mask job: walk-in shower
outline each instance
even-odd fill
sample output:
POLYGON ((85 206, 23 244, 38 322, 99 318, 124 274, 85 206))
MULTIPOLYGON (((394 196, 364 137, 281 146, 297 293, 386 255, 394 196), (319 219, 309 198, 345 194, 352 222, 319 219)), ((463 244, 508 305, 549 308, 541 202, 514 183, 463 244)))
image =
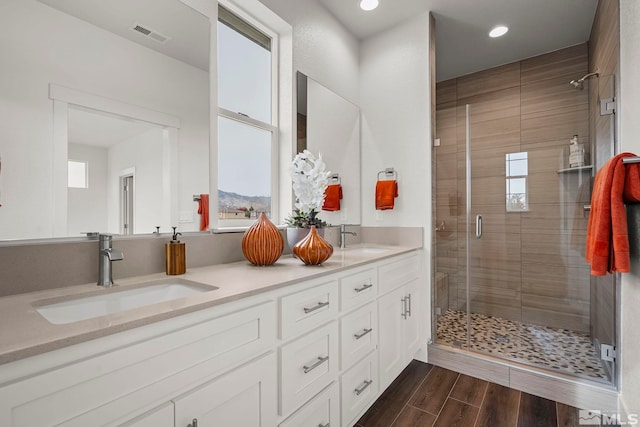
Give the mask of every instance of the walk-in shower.
POLYGON ((590 77, 594 91, 604 83, 597 72, 588 73, 588 50, 585 44, 439 83, 436 102, 436 137, 440 142, 433 148, 434 170, 434 235, 433 340, 435 344, 482 356, 489 356, 524 366, 610 385, 615 380, 615 363, 601 360, 601 350, 616 342, 615 285, 595 284, 584 256, 592 181, 597 165, 595 161, 613 155, 597 145, 612 147, 612 141, 599 143, 596 138, 613 134, 607 131, 592 136, 589 102, 594 97, 590 90, 572 90, 567 85, 567 75, 577 72, 584 76, 571 84, 578 89, 590 77), (585 162, 574 168, 569 161, 569 144, 574 134, 585 149, 585 162))

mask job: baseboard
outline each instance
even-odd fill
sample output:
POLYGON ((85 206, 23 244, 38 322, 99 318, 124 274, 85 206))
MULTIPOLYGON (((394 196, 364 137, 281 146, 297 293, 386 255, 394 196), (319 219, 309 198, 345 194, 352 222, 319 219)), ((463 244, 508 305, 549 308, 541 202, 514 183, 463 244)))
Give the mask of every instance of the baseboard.
POLYGON ((508 362, 495 358, 465 351, 431 344, 428 348, 428 363, 478 378, 513 388, 524 392, 560 402, 572 406, 583 409, 590 409, 611 412, 618 412, 619 393, 612 386, 592 381, 574 378, 561 374, 552 374, 545 371, 512 362, 508 362))

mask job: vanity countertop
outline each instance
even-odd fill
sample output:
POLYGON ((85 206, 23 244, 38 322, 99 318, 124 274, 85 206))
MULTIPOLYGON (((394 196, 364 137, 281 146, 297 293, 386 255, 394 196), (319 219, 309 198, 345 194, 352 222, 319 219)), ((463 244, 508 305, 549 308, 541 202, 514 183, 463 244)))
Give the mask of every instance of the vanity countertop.
MULTIPOLYGON (((42 301, 58 301, 72 300, 88 292, 95 294, 97 286, 93 284, 73 286, 44 291, 21 294, 0 298, 0 365, 83 342, 240 299, 344 270, 416 250, 421 247, 374 245, 388 250, 381 252, 358 251, 358 244, 346 250, 335 249, 332 257, 320 266, 306 266, 290 255, 283 255, 274 265, 266 267, 256 267, 245 261, 228 264, 222 264, 190 269, 184 275, 168 276, 162 273, 117 280, 117 289, 159 279, 176 278, 218 287, 218 289, 165 302, 158 303, 99 317, 59 325, 51 324, 36 311, 35 306, 42 305, 42 301)), ((115 288, 104 288, 97 292, 110 292, 115 288)))

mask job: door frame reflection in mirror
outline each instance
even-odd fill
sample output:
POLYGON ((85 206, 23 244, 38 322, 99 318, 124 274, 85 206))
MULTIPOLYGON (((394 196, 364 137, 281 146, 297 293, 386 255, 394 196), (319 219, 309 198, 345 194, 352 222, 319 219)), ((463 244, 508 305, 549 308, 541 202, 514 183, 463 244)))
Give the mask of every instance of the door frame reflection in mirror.
MULTIPOLYGON (((67 179, 69 108, 79 107, 120 117, 151 123, 163 127, 166 131, 167 143, 158 148, 168 152, 162 154, 166 161, 161 186, 161 193, 163 207, 169 211, 163 214, 163 218, 171 223, 177 222, 177 159, 178 131, 181 126, 180 118, 146 108, 68 88, 53 84, 49 84, 49 98, 53 100, 54 109, 53 126, 53 178, 52 182, 54 191, 53 206, 54 217, 53 226, 53 237, 68 237, 67 229, 68 225, 68 196, 67 179)), ((89 231, 107 231, 115 234, 119 233, 121 226, 118 213, 120 202, 117 207, 108 206, 109 211, 115 211, 118 225, 108 230, 86 230, 89 231)), ((153 232, 153 224, 148 224, 148 234, 153 232)), ((171 224, 161 224, 167 227, 171 224)))

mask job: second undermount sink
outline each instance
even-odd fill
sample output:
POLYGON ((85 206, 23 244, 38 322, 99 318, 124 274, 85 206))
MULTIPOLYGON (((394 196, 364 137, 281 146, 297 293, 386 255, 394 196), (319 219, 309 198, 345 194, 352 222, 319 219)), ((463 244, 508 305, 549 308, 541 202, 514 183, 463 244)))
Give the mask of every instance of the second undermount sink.
POLYGON ((65 324, 116 313, 153 304, 175 300, 181 298, 214 290, 219 288, 182 279, 164 279, 156 281, 134 285, 123 288, 117 287, 92 291, 87 296, 58 302, 46 301, 35 304, 35 309, 52 324, 65 324))

